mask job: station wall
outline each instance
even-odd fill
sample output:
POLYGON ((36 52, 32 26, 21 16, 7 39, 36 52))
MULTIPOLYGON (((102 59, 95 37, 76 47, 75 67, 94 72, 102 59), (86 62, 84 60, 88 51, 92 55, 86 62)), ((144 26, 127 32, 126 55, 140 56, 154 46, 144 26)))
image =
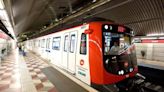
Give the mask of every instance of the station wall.
POLYGON ((163 61, 164 63, 164 43, 135 43, 136 47, 136 50, 137 58, 142 59, 154 60, 159 61, 163 61), (141 52, 142 54, 142 52, 146 54, 143 56, 142 56, 141 52))

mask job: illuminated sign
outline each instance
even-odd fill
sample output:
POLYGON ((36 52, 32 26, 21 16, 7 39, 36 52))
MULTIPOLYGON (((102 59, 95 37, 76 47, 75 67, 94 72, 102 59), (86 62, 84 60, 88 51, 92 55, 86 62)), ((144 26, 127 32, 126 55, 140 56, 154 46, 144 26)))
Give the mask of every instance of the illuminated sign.
POLYGON ((105 24, 103 25, 102 26, 102 31, 109 31, 115 33, 122 33, 127 32, 125 33, 130 33, 130 32, 129 28, 123 26, 111 24, 105 24))
POLYGON ((117 25, 113 25, 105 24, 102 26, 102 30, 107 31, 109 30, 111 32, 117 32, 118 28, 118 26, 117 25))

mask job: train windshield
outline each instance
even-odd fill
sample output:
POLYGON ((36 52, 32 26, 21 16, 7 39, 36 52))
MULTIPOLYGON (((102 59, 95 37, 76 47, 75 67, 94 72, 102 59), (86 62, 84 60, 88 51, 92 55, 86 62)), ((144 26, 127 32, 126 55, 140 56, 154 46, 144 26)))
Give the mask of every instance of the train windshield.
POLYGON ((116 31, 116 32, 111 31, 113 32, 107 31, 103 32, 103 52, 104 56, 103 60, 104 62, 104 66, 107 71, 111 73, 119 75, 123 75, 129 73, 133 71, 134 67, 136 67, 137 63, 136 63, 137 61, 135 52, 135 48, 133 44, 131 44, 131 35, 128 33, 124 32, 120 33, 116 31))
POLYGON ((104 37, 104 55, 119 55, 125 51, 130 45, 131 47, 131 40, 129 35, 123 34, 112 33, 108 32, 105 32, 103 33, 104 37))

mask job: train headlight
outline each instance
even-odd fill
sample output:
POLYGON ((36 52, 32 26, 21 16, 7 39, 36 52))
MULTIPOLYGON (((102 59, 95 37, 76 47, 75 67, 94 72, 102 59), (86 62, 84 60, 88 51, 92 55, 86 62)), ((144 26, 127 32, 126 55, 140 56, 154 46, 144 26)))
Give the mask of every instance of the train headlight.
POLYGON ((118 71, 118 74, 121 75, 121 73, 122 72, 118 71))
POLYGON ((120 72, 123 76, 124 72, 122 69, 120 72))
POLYGON ((119 71, 118 72, 119 75, 124 75, 124 70, 121 70, 119 71))
POLYGON ((108 25, 104 25, 104 28, 107 30, 109 28, 108 25))
POLYGON ((132 72, 133 70, 133 68, 130 68, 129 71, 132 72))
POLYGON ((109 63, 109 59, 108 58, 105 62, 107 65, 109 63))

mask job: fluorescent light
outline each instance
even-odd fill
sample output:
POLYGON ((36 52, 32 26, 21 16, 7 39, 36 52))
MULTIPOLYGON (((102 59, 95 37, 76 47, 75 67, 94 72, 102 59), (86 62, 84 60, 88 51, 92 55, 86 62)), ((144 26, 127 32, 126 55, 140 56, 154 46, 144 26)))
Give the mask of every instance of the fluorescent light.
POLYGON ((0 9, 4 9, 4 5, 3 0, 0 0, 0 9))
POLYGON ((4 17, 4 11, 6 10, 1 10, 0 8, 0 19, 2 20, 4 17))
POLYGON ((0 10, 0 18, 5 27, 6 27, 11 34, 14 38, 15 40, 16 38, 16 37, 13 30, 11 23, 10 23, 8 15, 6 11, 4 10, 0 10))
POLYGON ((98 0, 94 0, 92 1, 93 3, 97 1, 98 0))
POLYGON ((9 21, 9 18, 7 13, 5 9, 4 14, 4 19, 8 21, 9 21))
POLYGON ((3 0, 0 0, 0 18, 2 22, 8 30, 9 32, 14 38, 16 41, 16 37, 14 33, 13 29, 9 20, 9 19, 8 15, 5 9, 5 6, 3 0))
POLYGON ((4 10, 0 10, 0 18, 2 21, 5 20, 9 21, 8 15, 6 11, 4 10))
POLYGON ((3 24, 7 27, 8 27, 8 21, 3 21, 2 19, 3 24))
POLYGON ((154 33, 150 34, 145 35, 147 36, 159 36, 164 35, 164 33, 154 33))

